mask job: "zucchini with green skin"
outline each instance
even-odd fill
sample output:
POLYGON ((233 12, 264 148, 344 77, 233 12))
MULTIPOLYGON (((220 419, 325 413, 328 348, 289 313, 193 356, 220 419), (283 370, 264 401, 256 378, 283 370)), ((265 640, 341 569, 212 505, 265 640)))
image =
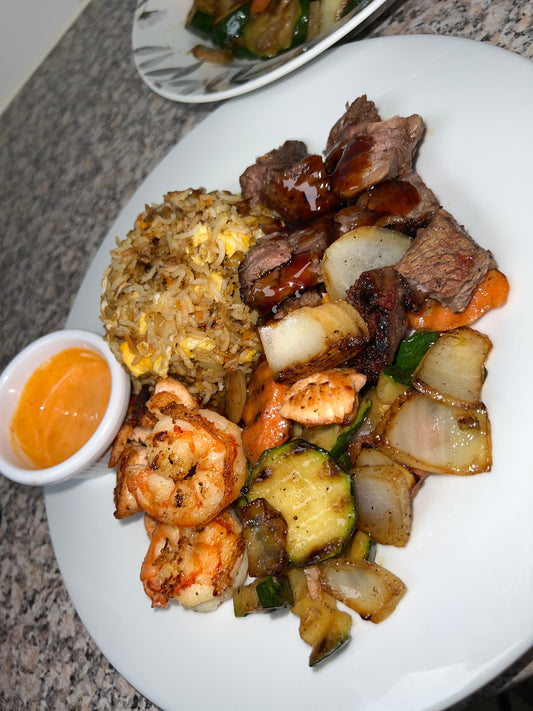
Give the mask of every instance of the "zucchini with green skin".
POLYGON ((207 37, 211 28, 215 21, 216 10, 217 6, 217 0, 195 0, 188 14, 186 22, 186 28, 191 31, 204 37, 207 37))
POLYGON ((267 58, 273 57, 284 51, 297 46, 306 40, 309 17, 309 0, 273 0, 265 10, 250 18, 243 28, 242 33, 243 44, 246 50, 256 57, 267 58))
POLYGON ((227 47, 237 40, 250 17, 250 11, 251 1, 237 7, 228 15, 220 21, 214 24, 210 31, 210 37, 215 46, 222 47, 227 47))
POLYGON ((376 551, 376 541, 367 533, 361 530, 357 530, 352 540, 348 546, 345 557, 349 560, 367 560, 374 563, 376 551))
POLYGON ((236 617, 243 617, 251 613, 258 612, 270 612, 274 610, 292 606, 294 603, 294 598, 292 590, 288 580, 283 574, 279 576, 268 576, 254 580, 251 583, 239 586, 233 591, 233 597, 234 613, 236 617))
POLYGON ((412 377, 413 373, 424 356, 433 343, 437 340, 438 333, 433 331, 419 331, 400 342, 394 361, 391 365, 386 367, 383 372, 383 374, 408 387, 412 386, 412 377))
POLYGON ((213 25, 214 19, 213 15, 199 10, 196 10, 187 22, 187 28, 203 37, 207 37, 213 25))
POLYGON ((352 466, 350 462, 345 462, 344 460, 350 439, 360 427, 371 406, 371 401, 365 401, 362 406, 358 408, 355 418, 350 424, 344 426, 335 424, 304 428, 301 432, 301 437, 307 441, 322 449, 329 451, 331 457, 340 460, 342 465, 352 466))
POLYGON ((314 666, 342 648, 349 642, 352 623, 352 618, 350 614, 338 609, 336 599, 325 591, 318 595, 310 595, 305 572, 297 568, 290 568, 287 573, 295 601, 290 611, 300 619, 299 631, 301 639, 312 647, 309 659, 309 665, 314 666))
POLYGON ((286 548, 289 563, 296 566, 306 566, 339 554, 352 533, 356 523, 356 511, 352 478, 327 452, 303 440, 293 440, 263 453, 251 473, 249 481, 241 492, 248 502, 260 498, 264 499, 281 514, 287 525, 286 548))
POLYGON ((366 401, 360 404, 355 420, 341 432, 330 451, 330 455, 334 458, 338 460, 344 465, 350 466, 350 462, 347 454, 347 450, 351 437, 357 432, 371 407, 371 401, 366 401))
POLYGON ((196 0, 191 9, 187 18, 186 27, 193 32, 211 40, 217 46, 227 46, 237 38, 250 15, 250 1, 246 2, 239 0, 234 1, 210 0, 196 0))

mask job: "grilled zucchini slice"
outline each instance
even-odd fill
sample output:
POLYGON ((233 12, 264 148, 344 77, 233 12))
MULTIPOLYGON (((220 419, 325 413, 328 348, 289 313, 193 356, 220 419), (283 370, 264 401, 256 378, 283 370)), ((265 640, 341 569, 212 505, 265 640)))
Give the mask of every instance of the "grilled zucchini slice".
POLYGON ((352 478, 327 452, 301 439, 297 439, 264 452, 251 473, 250 479, 243 489, 242 494, 248 502, 260 498, 264 499, 281 514, 287 525, 286 548, 289 563, 295 566, 306 566, 339 554, 354 529, 356 522, 356 511, 352 478))

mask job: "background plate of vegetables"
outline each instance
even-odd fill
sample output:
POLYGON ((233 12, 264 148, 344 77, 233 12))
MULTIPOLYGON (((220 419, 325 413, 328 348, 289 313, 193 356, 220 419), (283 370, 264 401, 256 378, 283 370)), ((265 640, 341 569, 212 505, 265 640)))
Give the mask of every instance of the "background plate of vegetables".
POLYGON ((155 92, 168 99, 189 103, 199 103, 222 100, 252 91, 276 80, 303 65, 386 9, 393 0, 246 0, 141 0, 135 10, 132 39, 134 61, 143 80, 155 92))
POLYGON ((468 476, 440 473, 426 480, 415 497, 411 536, 406 546, 378 545, 374 559, 402 581, 406 589, 394 612, 378 624, 354 612, 350 641, 320 664, 309 667, 309 647, 299 636, 299 619, 287 609, 238 617, 229 601, 210 614, 199 614, 176 605, 153 610, 138 575, 147 540, 142 518, 136 517, 120 522, 113 517, 115 473, 45 488, 45 500, 52 541, 63 579, 80 618, 110 663, 142 694, 163 710, 269 711, 279 709, 334 708, 338 711, 442 711, 472 694, 506 670, 533 647, 533 527, 531 519, 533 468, 530 441, 532 386, 529 358, 533 345, 530 308, 532 245, 529 210, 533 143, 529 140, 533 110, 533 64, 488 44, 437 36, 407 36, 373 39, 334 48, 307 67, 261 90, 224 104, 181 141, 139 187, 111 227, 85 277, 66 325, 98 331, 101 281, 117 236, 123 238, 146 203, 158 203, 165 192, 201 185, 209 189, 238 190, 238 177, 255 158, 290 138, 304 140, 311 151, 322 151, 328 132, 348 102, 367 92, 384 116, 421 114, 427 127, 416 168, 443 204, 483 247, 492 250, 511 285, 507 304, 484 315, 476 325, 494 344, 486 363, 483 396, 491 421, 494 460, 490 471, 468 476), (217 155, 208 165, 197 157, 217 155), (353 72, 353 66, 365 66, 365 72, 353 72), (285 121, 277 120, 282 106, 285 121))

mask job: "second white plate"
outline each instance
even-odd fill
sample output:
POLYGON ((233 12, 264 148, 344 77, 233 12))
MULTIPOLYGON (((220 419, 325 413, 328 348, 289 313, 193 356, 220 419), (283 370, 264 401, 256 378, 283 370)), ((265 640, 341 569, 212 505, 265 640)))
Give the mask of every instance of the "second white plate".
POLYGON ((186 29, 184 25, 193 0, 141 0, 136 8, 132 34, 133 55, 136 66, 145 83, 154 91, 165 98, 186 103, 199 103, 223 100, 255 90, 272 82, 302 66, 385 10, 395 0, 362 0, 358 7, 326 32, 290 51, 270 60, 244 60, 234 59, 230 64, 222 65, 198 61, 191 53, 192 48, 203 41, 186 29))

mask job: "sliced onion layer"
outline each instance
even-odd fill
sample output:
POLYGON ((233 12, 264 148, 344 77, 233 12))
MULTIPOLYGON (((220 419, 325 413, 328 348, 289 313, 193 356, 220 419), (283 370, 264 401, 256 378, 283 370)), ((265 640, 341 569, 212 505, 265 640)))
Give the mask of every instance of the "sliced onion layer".
POLYGON ((334 300, 346 298, 346 292, 355 282, 363 272, 372 269, 393 265, 400 259, 411 244, 411 239, 402 233, 389 229, 371 226, 362 226, 346 233, 332 243, 325 251, 322 262, 322 266, 324 281, 329 297, 334 300))
POLYGON ((292 312, 278 321, 271 321, 259 329, 259 334, 269 366, 275 380, 282 382, 292 382, 308 374, 340 364, 355 356, 367 342, 369 338, 368 328, 357 310, 344 301, 336 301, 322 304, 315 307, 303 307, 292 312))
POLYGON ((468 475, 490 470, 492 463, 492 450, 489 418, 485 407, 472 408, 456 407, 424 395, 415 390, 395 402, 379 424, 377 435, 378 447, 394 459, 404 464, 430 472, 468 475))
POLYGON ((412 378, 413 386, 421 392, 452 405, 469 408, 481 406, 481 392, 484 380, 485 363, 492 346, 490 339, 485 335, 469 327, 464 327, 442 333, 426 353, 417 367, 412 378))
POLYGON ((381 622, 391 614, 406 591, 406 586, 397 576, 378 564, 363 560, 330 559, 319 564, 321 586, 334 597, 365 618, 375 623, 381 622))
POLYGON ((378 543, 402 547, 408 543, 411 531, 413 515, 412 498, 412 490, 416 482, 414 475, 404 466, 393 463, 372 465, 356 466, 352 471, 358 516, 357 527, 372 536, 378 543))

